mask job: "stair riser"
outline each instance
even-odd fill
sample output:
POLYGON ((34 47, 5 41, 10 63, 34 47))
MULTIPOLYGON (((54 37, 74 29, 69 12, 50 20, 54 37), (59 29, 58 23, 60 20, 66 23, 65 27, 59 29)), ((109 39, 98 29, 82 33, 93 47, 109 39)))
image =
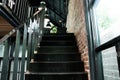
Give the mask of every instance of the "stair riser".
POLYGON ((80 55, 78 54, 35 54, 34 57, 34 61, 80 61, 80 55))
POLYGON ((88 80, 87 75, 88 74, 81 74, 77 75, 26 75, 25 80, 88 80))
POLYGON ((73 36, 43 36, 42 40, 44 41, 45 40, 53 41, 58 40, 58 41, 62 40, 67 41, 74 41, 75 39, 75 37, 73 36))
POLYGON ((50 42, 46 41, 44 41, 39 44, 42 46, 72 46, 76 45, 76 42, 71 42, 61 41, 63 42, 57 41, 52 42, 48 41, 50 42))
POLYGON ((25 80, 88 80, 87 73, 85 73, 84 68, 84 64, 80 59, 80 54, 78 54, 78 47, 76 45, 76 41, 73 33, 71 34, 65 34, 61 33, 63 34, 58 33, 60 34, 46 34, 42 37, 42 41, 36 51, 37 51, 37 55, 35 52, 34 57, 34 62, 30 63, 29 69, 30 73, 29 74, 25 74, 25 80))
POLYGON ((67 34, 47 34, 42 37, 42 40, 73 40, 71 41, 75 40, 75 38, 74 34, 69 34, 71 33, 67 34))
POLYGON ((78 52, 78 51, 77 47, 72 46, 70 47, 66 46, 65 48, 64 46, 60 47, 55 46, 53 47, 49 46, 45 47, 46 46, 42 46, 38 49, 36 50, 39 52, 48 52, 46 53, 51 52, 51 53, 54 52, 78 52))
POLYGON ((75 72, 84 71, 83 63, 31 63, 30 66, 30 71, 33 72, 75 72), (82 66, 81 67, 81 65, 82 65, 82 66))

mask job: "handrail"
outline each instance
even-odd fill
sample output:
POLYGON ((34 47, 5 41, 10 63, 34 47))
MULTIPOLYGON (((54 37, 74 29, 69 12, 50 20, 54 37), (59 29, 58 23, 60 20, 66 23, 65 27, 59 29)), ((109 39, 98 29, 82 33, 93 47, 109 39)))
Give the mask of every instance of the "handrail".
POLYGON ((113 46, 117 46, 115 45, 120 42, 120 34, 119 36, 103 44, 99 46, 95 49, 96 52, 100 52, 100 51, 104 50, 113 46))
POLYGON ((33 58, 34 52, 37 47, 38 46, 43 34, 44 20, 45 9, 44 6, 42 7, 31 16, 23 22, 17 27, 16 27, 2 38, 0 40, 0 46, 2 43, 3 47, 3 52, 0 53, 3 54, 2 58, 0 58, 0 64, 1 64, 2 61, 2 65, 0 65, 0 68, 1 66, 1 70, 0 74, 1 72, 0 80, 9 80, 7 79, 17 80, 18 78, 18 77, 21 79, 19 80, 24 80, 25 78, 25 72, 29 72, 29 66, 30 62, 33 58), (16 38, 14 42, 13 41, 11 37, 16 31, 16 36, 15 36, 16 38), (11 73, 13 74, 12 77, 11 75, 10 77, 11 73), (17 77, 18 72, 19 73, 19 77, 18 75, 17 77), (11 72, 12 70, 13 72, 11 72), (9 65, 6 65, 7 64, 9 65))
POLYGON ((2 38, 0 40, 0 44, 2 44, 2 42, 3 42, 16 32, 18 29, 23 27, 24 23, 25 23, 30 20, 30 19, 34 17, 38 14, 44 9, 42 7, 41 9, 35 12, 34 14, 24 21, 17 27, 13 29, 7 34, 2 38))

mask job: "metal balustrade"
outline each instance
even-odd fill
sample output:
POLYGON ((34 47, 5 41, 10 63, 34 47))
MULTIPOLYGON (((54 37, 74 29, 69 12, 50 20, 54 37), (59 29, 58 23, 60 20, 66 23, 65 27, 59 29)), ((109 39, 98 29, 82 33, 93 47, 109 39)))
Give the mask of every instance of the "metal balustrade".
POLYGON ((0 4, 1 3, 8 8, 17 19, 21 22, 26 20, 28 16, 27 17, 28 12, 29 8, 28 10, 29 6, 28 1, 26 0, 0 0, 0 4))
MULTIPOLYGON (((0 40, 0 45, 2 45, 3 52, 1 52, 2 56, 0 56, 0 80, 22 80, 26 79, 24 77, 25 72, 30 72, 28 71, 29 69, 29 64, 33 56, 34 52, 34 51, 38 45, 39 41, 40 42, 42 34, 41 32, 43 32, 44 16, 43 16, 45 12, 44 8, 41 8, 41 10, 36 11, 33 15, 24 21, 17 27, 15 28, 7 34, 2 38, 0 40)), ((4 1, 6 3, 7 0, 1 0, 4 1)), ((20 13, 19 15, 21 16, 20 13)), ((23 12, 22 13, 23 15, 23 12)))

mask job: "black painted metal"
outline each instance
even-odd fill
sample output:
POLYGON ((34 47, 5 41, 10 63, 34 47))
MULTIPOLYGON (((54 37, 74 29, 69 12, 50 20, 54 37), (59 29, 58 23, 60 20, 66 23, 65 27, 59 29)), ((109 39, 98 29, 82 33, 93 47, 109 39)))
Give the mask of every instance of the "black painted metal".
MULTIPOLYGON (((25 15, 28 14, 28 11, 27 12, 23 14, 24 11, 26 10, 27 7, 27 10, 28 10, 28 6, 30 6, 28 5, 28 1, 26 0, 21 1, 21 0, 3 0, 1 4, 3 4, 4 6, 6 6, 8 12, 9 10, 10 14, 8 14, 8 17, 9 15, 13 15, 15 17, 16 21, 18 21, 18 23, 22 22, 22 21, 25 21, 27 18, 25 15), (12 2, 15 2, 12 4, 12 2), (8 4, 11 3, 11 5, 8 4), (23 5, 23 4, 26 4, 26 5, 23 5), (13 6, 11 7, 11 6, 13 6), (14 4, 15 3, 15 4, 14 4), (24 19, 23 19, 24 18, 24 19)), ((18 25, 14 25, 14 23, 10 23, 13 24, 15 27, 18 26, 19 24, 18 25)), ((3 15, 1 15, 2 17, 3 15)))
POLYGON ((45 13, 45 8, 44 10, 45 6, 43 5, 42 4, 43 10, 40 15, 40 31, 39 35, 40 33, 41 37, 44 32, 44 21, 45 15, 44 17, 45 13))
POLYGON ((24 12, 27 7, 28 10, 28 5, 29 7, 28 2, 29 1, 23 0, 24 1, 19 0, 15 0, 16 4, 15 2, 15 6, 13 6, 12 12, 18 17, 20 21, 26 21, 24 20, 27 19, 27 17, 25 15, 29 13, 27 12, 23 14, 22 15, 23 10, 24 12), (14 12, 14 7, 16 7, 16 11, 14 12), (25 17, 25 19, 23 20, 22 18, 25 17), (14 13, 16 12, 17 10, 17 13, 14 13), (22 5, 25 4, 27 5, 22 5))
POLYGON ((4 17, 7 21, 11 23, 11 25, 15 26, 15 27, 19 25, 20 23, 20 22, 16 17, 14 14, 10 14, 12 13, 6 5, 2 4, 0 4, 0 15, 4 17))
POLYGON ((24 26, 24 30, 23 43, 22 51, 22 55, 21 68, 21 73, 20 80, 24 80, 24 76, 25 68, 25 59, 27 46, 27 27, 25 23, 24 26))
MULTIPOLYGON (((32 50, 31 46, 32 42, 31 44, 31 39, 34 39, 34 44, 33 42, 34 48, 33 46, 34 50, 37 45, 37 42, 40 42, 38 38, 39 32, 34 31, 37 33, 34 34, 34 38, 30 38, 32 37, 30 36, 28 41, 29 41, 28 47, 27 44, 27 38, 28 38, 27 34, 28 36, 27 32, 28 34, 27 30, 28 26, 25 25, 29 25, 30 26, 29 22, 31 18, 34 19, 36 19, 40 21, 40 15, 42 10, 38 11, 36 11, 38 12, 34 14, 30 17, 24 22, 20 24, 17 28, 14 29, 8 34, 0 40, 0 43, 4 42, 5 40, 6 44, 7 44, 5 48, 5 52, 4 55, 6 55, 2 58, 0 58, 0 64, 2 59, 3 60, 2 71, 1 76, 1 80, 9 80, 11 78, 13 80, 24 80, 25 63, 28 59, 29 60, 28 63, 30 62, 31 57, 31 55, 30 57, 28 53, 28 58, 25 57, 26 49, 29 53, 30 51, 30 56, 31 54, 31 48, 32 50), (20 44, 22 38, 21 36, 23 36, 23 44, 22 53, 22 57, 19 57, 19 49, 21 45, 20 44), (7 38, 12 37, 10 36, 16 32, 17 30, 16 41, 15 43, 15 39, 14 41, 13 37, 9 39, 14 42, 11 42, 9 45, 7 41, 6 43, 6 41, 10 40, 7 38), (22 34, 22 32, 20 33, 20 29, 23 28, 24 26, 24 31, 23 35, 19 36, 21 35, 19 34, 22 34), (11 68, 13 68, 13 71, 11 71, 11 68), (10 51, 9 49, 10 47, 10 51), (12 74, 13 72, 13 76, 12 74), (12 64, 13 63, 15 64, 12 64)), ((43 28, 38 28, 42 30, 43 28)), ((44 24, 42 24, 42 27, 43 27, 44 24)), ((42 17, 44 15, 43 13, 42 17)), ((45 17, 41 18, 44 19, 44 18, 45 17)), ((41 34, 43 33, 39 33, 41 34)), ((43 35, 39 35, 41 36, 43 35)))
MULTIPOLYGON (((90 9, 90 16, 92 31, 93 35, 91 35, 95 37, 93 37, 94 43, 94 48, 96 48, 100 43, 100 39, 98 27, 95 22, 96 21, 95 16, 94 8, 92 4, 91 6, 92 6, 90 9)), ((96 76, 97 80, 104 80, 103 67, 102 54, 100 54, 100 51, 97 55, 95 51, 94 50, 95 58, 96 62, 95 60, 96 64, 96 76)))
POLYGON ((8 68, 9 66, 8 75, 8 79, 6 80, 8 80, 10 79, 11 71, 12 66, 11 68, 13 58, 15 46, 15 41, 14 43, 15 40, 11 38, 9 39, 10 43, 9 46, 10 44, 10 51, 9 49, 10 53, 9 58, 9 63, 8 68))
POLYGON ((119 74, 120 76, 120 42, 115 45, 117 54, 117 58, 118 64, 119 74))
POLYGON ((29 63, 31 59, 31 49, 32 51, 31 46, 32 41, 31 40, 31 35, 33 34, 29 33, 28 40, 28 54, 27 58, 28 56, 27 61, 27 70, 29 70, 29 63))
POLYGON ((90 17, 89 10, 90 12, 89 8, 90 10, 89 1, 88 0, 84 0, 85 12, 85 17, 86 27, 87 33, 90 35, 86 38, 88 39, 88 43, 89 57, 89 61, 90 65, 89 63, 90 67, 90 74, 91 80, 97 80, 96 77, 96 72, 95 69, 96 71, 95 60, 95 54, 93 54, 94 52, 94 44, 93 40, 94 42, 93 38, 92 34, 93 36, 92 32, 90 20, 90 17))
POLYGON ((17 31, 16 41, 15 50, 14 62, 13 71, 13 75, 12 79, 15 80, 19 79, 18 78, 17 74, 18 70, 19 60, 18 61, 19 54, 20 42, 20 31, 18 29, 17 31))
POLYGON ((98 52, 106 49, 116 45, 116 44, 120 42, 120 36, 119 36, 115 38, 99 46, 94 50, 97 52, 98 52))
POLYGON ((35 32, 34 30, 32 34, 32 40, 31 38, 32 42, 31 41, 32 45, 31 43, 31 49, 32 49, 30 53, 31 53, 31 58, 32 60, 34 56, 35 44, 35 35, 36 37, 35 32))
POLYGON ((5 42, 5 47, 3 61, 2 69, 1 76, 1 80, 8 80, 8 73, 9 69, 8 71, 9 67, 8 68, 9 60, 9 41, 7 39, 5 42))
POLYGON ((40 12, 39 10, 37 14, 34 14, 24 21, 17 27, 15 28, 7 34, 2 38, 0 40, 0 44, 4 41, 6 40, 16 32, 16 30, 20 29, 18 28, 23 28, 24 23, 26 23, 32 18, 41 13, 42 10, 40 10, 40 12))
POLYGON ((67 41, 69 42, 70 41, 74 41, 75 43, 75 39, 76 38, 73 38, 74 35, 72 34, 66 33, 62 34, 45 34, 42 36, 50 36, 45 39, 44 37, 41 42, 47 39, 47 40, 51 39, 49 40, 53 42, 55 41, 55 43, 48 44, 47 43, 43 45, 43 44, 39 46, 41 46, 40 49, 38 45, 38 49, 36 49, 37 53, 35 54, 34 55, 33 61, 29 63, 31 64, 29 66, 29 72, 31 73, 27 73, 25 79, 26 80, 32 79, 39 80, 45 80, 43 79, 50 80, 88 80, 87 74, 84 71, 84 65, 82 61, 80 60, 80 56, 78 52, 78 50, 76 44, 72 45, 72 44, 67 43, 67 41), (59 41, 59 43, 63 43, 65 41, 66 44, 60 46, 56 41, 59 41), (73 37, 68 40, 68 37, 66 36, 73 37), (62 36, 63 39, 61 39, 59 38, 62 38, 57 36, 62 36), (56 44, 56 46, 54 46, 54 44, 56 44), (56 39, 58 40, 53 40, 56 39), (58 37, 59 39, 57 39, 58 37), (74 40, 72 40, 72 39, 74 39, 74 40), (51 45, 53 44, 53 46, 51 45), (71 52, 72 51, 74 52, 71 52))

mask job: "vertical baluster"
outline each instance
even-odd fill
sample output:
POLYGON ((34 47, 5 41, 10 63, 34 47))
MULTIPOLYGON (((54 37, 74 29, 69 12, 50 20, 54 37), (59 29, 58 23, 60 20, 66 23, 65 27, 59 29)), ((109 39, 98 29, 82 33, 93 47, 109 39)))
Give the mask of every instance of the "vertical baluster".
POLYGON ((5 42, 4 54, 3 58, 3 62, 1 74, 1 80, 7 80, 8 78, 8 65, 7 65, 9 62, 9 43, 8 38, 5 42))
POLYGON ((13 41, 14 40, 10 39, 10 53, 9 64, 9 68, 8 75, 8 79, 6 80, 9 80, 11 72, 11 68, 13 57, 15 47, 15 43, 11 41, 13 41))
POLYGON ((22 18, 24 15, 22 14, 24 9, 25 8, 23 4, 24 4, 24 0, 21 0, 20 10, 19 15, 20 13, 20 20, 23 21, 22 18), (22 9, 22 7, 23 7, 23 8, 22 9))
POLYGON ((32 34, 33 33, 29 32, 28 45, 28 50, 27 63, 27 71, 29 71, 29 63, 31 59, 31 40, 32 34))
POLYGON ((20 2, 18 6, 19 6, 19 11, 18 16, 21 22, 21 15, 22 7, 21 9, 22 5, 22 0, 20 0, 20 2))
POLYGON ((18 0, 17 3, 17 10, 16 14, 19 19, 19 15, 20 5, 20 0, 18 0))
POLYGON ((39 26, 38 30, 39 28, 38 37, 38 42, 42 41, 41 40, 41 34, 42 30, 41 25, 41 14, 39 12, 38 19, 39 26))
POLYGON ((15 55, 14 60, 13 73, 13 80, 17 80, 17 76, 18 68, 18 60, 19 54, 20 42, 20 32, 21 31, 17 30, 16 42, 15 47, 15 55))
MULTIPOLYGON (((43 30, 44 28, 44 16, 45 12, 44 9, 41 13, 40 20, 40 25, 41 23, 40 27, 41 29, 39 30, 45 31, 43 30)), ((43 31, 42 33, 44 33, 43 31)))
POLYGON ((40 15, 40 28, 41 32, 40 30, 41 37, 42 35, 44 32, 43 33, 44 29, 43 31, 44 27, 44 21, 45 15, 44 17, 45 13, 45 3, 44 2, 42 3, 41 1, 41 6, 43 9, 40 15))
MULTIPOLYGON (((24 16, 22 16, 23 21, 25 21, 26 15, 28 13, 25 13, 26 11, 27 4, 26 6, 27 2, 26 0, 25 0, 24 4, 24 8, 23 13, 24 16)), ((28 9, 27 8, 27 10, 28 10, 28 9)))
POLYGON ((38 40, 38 32, 36 32, 35 37, 35 50, 37 48, 38 40))
POLYGON ((17 1, 19 0, 14 0, 15 4, 13 8, 13 12, 16 13, 17 1))
POLYGON ((21 75, 20 73, 21 77, 20 75, 20 80, 24 80, 24 76, 25 64, 25 57, 26 51, 27 39, 27 27, 25 23, 24 25, 24 30, 23 41, 22 54, 21 67, 21 75))
POLYGON ((33 59, 35 47, 35 31, 34 29, 32 36, 32 48, 31 55, 31 59, 33 59))

